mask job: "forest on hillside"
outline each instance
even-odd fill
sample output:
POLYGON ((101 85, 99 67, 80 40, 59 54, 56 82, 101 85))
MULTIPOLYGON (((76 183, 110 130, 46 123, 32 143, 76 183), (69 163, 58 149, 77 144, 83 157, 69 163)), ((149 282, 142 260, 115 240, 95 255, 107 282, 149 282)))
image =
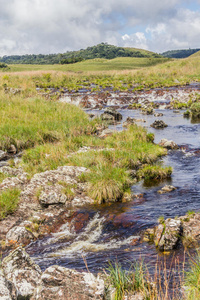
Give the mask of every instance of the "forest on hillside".
POLYGON ((69 51, 65 53, 61 54, 62 53, 56 54, 42 54, 34 55, 36 54, 18 55, 4 56, 0 58, 0 62, 8 64, 66 64, 79 62, 83 60, 92 59, 98 58, 113 59, 117 57, 140 57, 159 58, 162 56, 158 54, 153 52, 134 48, 127 48, 110 45, 106 43, 101 43, 101 44, 76 51, 69 51))
POLYGON ((164 52, 161 54, 162 56, 170 58, 184 58, 188 57, 193 54, 199 51, 200 51, 199 47, 198 49, 188 49, 176 50, 172 50, 164 52))

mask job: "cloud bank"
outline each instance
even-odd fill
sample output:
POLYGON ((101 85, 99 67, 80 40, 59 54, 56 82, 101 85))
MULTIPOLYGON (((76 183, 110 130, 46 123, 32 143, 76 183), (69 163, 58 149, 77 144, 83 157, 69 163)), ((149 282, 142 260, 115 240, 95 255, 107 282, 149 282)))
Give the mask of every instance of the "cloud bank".
POLYGON ((70 50, 76 50, 97 44, 102 42, 106 42, 120 46, 126 46, 149 49, 150 50, 160 52, 171 49, 186 48, 199 48, 198 39, 200 32, 200 21, 199 0, 196 2, 188 0, 183 1, 177 0, 165 0, 161 1, 157 0, 90 0, 14 0, 0 0, 1 9, 0 12, 0 55, 39 53, 61 53, 70 50))

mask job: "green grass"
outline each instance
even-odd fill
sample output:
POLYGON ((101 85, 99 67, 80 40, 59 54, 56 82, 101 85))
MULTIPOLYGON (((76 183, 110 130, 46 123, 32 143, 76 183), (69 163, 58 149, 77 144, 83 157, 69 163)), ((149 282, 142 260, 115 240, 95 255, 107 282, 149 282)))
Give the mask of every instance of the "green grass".
POLYGON ((1 192, 0 197, 0 219, 2 219, 6 217, 7 215, 12 213, 16 210, 19 200, 20 191, 17 189, 8 189, 5 191, 1 192))
POLYGON ((61 71, 85 72, 90 71, 107 71, 112 70, 137 69, 143 67, 148 67, 156 65, 164 62, 170 60, 165 58, 145 58, 125 57, 115 58, 110 60, 101 58, 92 59, 73 64, 63 65, 22 65, 24 64, 16 65, 9 65, 10 72, 33 71, 44 70, 48 71, 52 70, 61 71))
POLYGON ((189 300, 195 300, 200 298, 200 254, 198 251, 195 257, 190 259, 190 269, 185 274, 185 281, 184 285, 186 286, 186 299, 189 300))
POLYGON ((142 178, 144 178, 144 180, 162 180, 168 178, 170 178, 172 173, 172 169, 171 167, 167 167, 163 168, 163 167, 156 165, 152 165, 154 166, 146 166, 138 171, 138 176, 142 178))
POLYGON ((94 127, 94 123, 90 122, 87 115, 80 109, 71 105, 45 101, 38 97, 30 98, 26 100, 19 96, 12 97, 8 95, 1 95, 0 100, 0 116, 1 120, 0 129, 0 148, 4 150, 8 148, 12 143, 20 150, 32 147, 37 144, 53 143, 61 141, 72 135, 74 136, 78 136, 87 132, 91 132, 94 127))

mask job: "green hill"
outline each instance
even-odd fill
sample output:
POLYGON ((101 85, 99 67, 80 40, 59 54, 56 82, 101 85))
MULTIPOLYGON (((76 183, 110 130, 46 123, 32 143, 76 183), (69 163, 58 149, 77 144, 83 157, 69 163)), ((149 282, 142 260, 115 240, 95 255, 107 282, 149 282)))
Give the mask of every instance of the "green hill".
POLYGON ((35 55, 34 54, 30 55, 20 55, 4 56, 0 58, 0 63, 13 64, 70 64, 78 62, 85 60, 99 58, 109 59, 113 59, 119 57, 125 57, 148 58, 161 58, 162 56, 153 52, 145 50, 133 48, 129 48, 119 47, 111 45, 104 43, 103 43, 77 51, 71 51, 61 54, 51 54, 45 55, 41 54, 35 55))
POLYGON ((162 56, 170 58, 185 58, 190 56, 199 51, 200 50, 199 48, 197 49, 187 49, 177 50, 173 50, 167 51, 161 54, 162 56))

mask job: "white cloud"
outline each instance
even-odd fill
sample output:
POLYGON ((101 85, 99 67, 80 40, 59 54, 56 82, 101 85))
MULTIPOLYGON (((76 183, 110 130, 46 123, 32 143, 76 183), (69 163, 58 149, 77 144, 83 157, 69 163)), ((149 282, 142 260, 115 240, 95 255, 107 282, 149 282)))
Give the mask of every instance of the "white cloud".
POLYGON ((147 40, 144 33, 142 32, 136 32, 135 34, 131 34, 131 35, 126 34, 122 36, 123 44, 124 47, 131 47, 144 49, 148 49, 147 42, 147 40))
POLYGON ((147 48, 151 50, 171 49, 176 45, 190 45, 191 48, 198 43, 197 36, 200 30, 199 17, 199 13, 186 10, 178 10, 183 2, 190 2, 190 0, 183 1, 179 0, 101 0, 7 0, 0 0, 0 55, 35 53, 54 53, 83 48, 102 42, 134 47, 147 48))

